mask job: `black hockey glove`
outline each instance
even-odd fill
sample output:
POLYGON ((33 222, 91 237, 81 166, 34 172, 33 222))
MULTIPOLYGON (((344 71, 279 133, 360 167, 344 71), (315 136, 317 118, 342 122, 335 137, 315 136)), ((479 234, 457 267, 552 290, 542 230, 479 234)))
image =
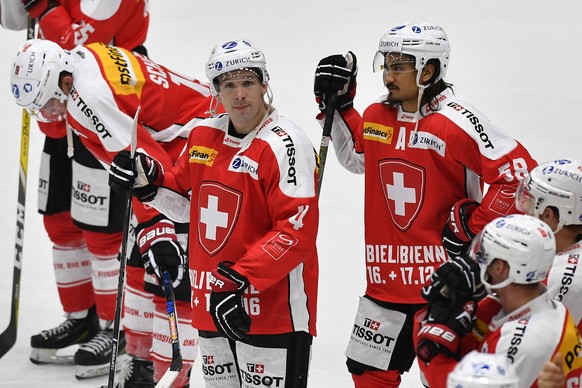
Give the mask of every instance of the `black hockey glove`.
POLYGON ((472 300, 461 303, 453 304, 445 302, 439 302, 429 305, 428 310, 427 318, 422 324, 417 336, 418 343, 416 351, 419 358, 425 362, 429 362, 438 354, 442 353, 450 357, 459 359, 459 348, 461 339, 469 333, 474 326, 476 319, 477 303, 472 300))
POLYGON ((470 247, 471 242, 476 234, 469 228, 469 219, 471 215, 480 204, 472 199, 464 199, 456 202, 451 208, 449 217, 442 231, 442 243, 450 257, 461 256, 466 256, 470 247))
POLYGON ((153 158, 140 152, 136 153, 134 159, 132 159, 128 150, 121 150, 113 159, 109 173, 109 186, 114 190, 122 193, 132 188, 132 194, 137 197, 140 202, 148 202, 152 200, 157 193, 157 188, 161 183, 163 179, 163 169, 160 163, 153 158))
POLYGON ((146 271, 151 275, 155 275, 162 282, 161 272, 160 268, 164 268, 168 270, 171 278, 173 287, 177 287, 181 281, 184 275, 184 269, 187 268, 187 257, 177 239, 175 232, 174 224, 169 219, 161 219, 146 226, 138 225, 137 240, 138 245, 146 271))
POLYGON ((109 184, 110 188, 117 192, 124 193, 131 189, 135 183, 135 178, 136 174, 134 160, 132 159, 128 150, 122 150, 116 155, 114 157, 109 170, 109 184))
POLYGON ((350 51, 344 56, 337 54, 322 59, 317 66, 315 74, 314 87, 314 92, 321 111, 325 111, 328 96, 334 92, 338 92, 337 105, 337 110, 340 111, 346 110, 352 107, 354 98, 356 93, 357 59, 354 53, 350 51))
POLYGON ((249 285, 247 278, 241 275, 234 270, 230 268, 230 263, 220 262, 216 270, 212 271, 210 281, 211 285, 210 304, 210 311, 216 327, 220 334, 235 341, 247 338, 247 334, 250 329, 251 319, 245 310, 244 306, 243 295, 245 290, 249 285))
POLYGON ((469 257, 457 257, 450 258, 450 259, 439 267, 431 276, 431 283, 422 288, 422 296, 429 303, 435 303, 441 301, 447 302, 470 299, 478 301, 486 296, 486 291, 480 277, 480 268, 478 264, 469 257))

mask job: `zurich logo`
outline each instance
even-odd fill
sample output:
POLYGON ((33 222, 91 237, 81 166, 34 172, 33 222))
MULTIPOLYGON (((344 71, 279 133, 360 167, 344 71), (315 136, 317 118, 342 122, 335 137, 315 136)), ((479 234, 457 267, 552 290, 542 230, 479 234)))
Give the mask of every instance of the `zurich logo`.
POLYGON ((25 83, 23 87, 24 91, 28 93, 30 93, 32 90, 32 85, 28 83, 25 83))
POLYGON ((233 160, 232 165, 233 168, 236 169, 240 168, 240 167, 242 163, 242 162, 241 158, 237 158, 233 160))
POLYGON ((20 96, 20 92, 18 86, 15 84, 13 84, 12 87, 12 92, 15 98, 19 98, 20 96))
POLYGON ((412 142, 415 146, 418 142, 418 134, 416 133, 415 132, 414 137, 412 142))
POLYGON ((233 41, 225 43, 221 46, 224 49, 231 49, 237 46, 237 42, 236 41, 233 41))
POLYGON ((216 62, 214 68, 215 66, 215 70, 219 71, 222 70, 223 66, 224 65, 220 62, 216 62))
POLYGON ((421 28, 417 26, 413 26, 412 29, 413 32, 417 33, 421 33, 421 28))
POLYGON ((549 167, 545 167, 542 171, 543 174, 552 174, 554 171, 554 166, 547 166, 549 167))
POLYGON ((497 221, 495 226, 498 228, 501 228, 505 226, 506 222, 504 219, 500 219, 502 220, 497 221))

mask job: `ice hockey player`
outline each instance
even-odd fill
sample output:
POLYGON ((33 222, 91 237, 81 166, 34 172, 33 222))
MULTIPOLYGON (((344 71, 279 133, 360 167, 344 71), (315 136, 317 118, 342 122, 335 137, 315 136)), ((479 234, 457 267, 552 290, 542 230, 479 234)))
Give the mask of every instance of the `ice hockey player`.
POLYGON ((449 67, 450 43, 443 27, 430 23, 398 24, 381 37, 373 66, 383 74, 382 82, 389 92, 367 107, 361 116, 353 105, 356 88, 357 62, 355 54, 327 56, 319 62, 315 75, 314 91, 322 112, 317 118, 323 119, 329 96, 339 91, 331 135, 335 152, 340 163, 351 172, 365 175, 365 257, 367 280, 365 295, 361 299, 353 327, 362 328, 352 332, 346 352, 348 368, 357 387, 399 387, 402 374, 411 367, 415 356, 412 340, 413 315, 426 304, 420 292, 432 274, 442 263, 468 249, 472 239, 488 221, 516 211, 512 199, 519 181, 536 163, 522 145, 499 129, 474 106, 456 97, 450 84, 443 80, 449 67), (360 334, 367 332, 386 338, 385 347, 380 347, 360 334), (486 194, 482 195, 484 182, 489 185, 486 194), (374 327, 370 327, 369 317, 374 317, 374 327))
POLYGON ((137 153, 135 190, 140 190, 139 198, 178 220, 190 219, 190 251, 189 262, 192 285, 192 324, 198 330, 206 387, 272 386, 306 388, 312 340, 316 333, 316 319, 318 264, 316 245, 318 222, 318 205, 316 193, 316 160, 312 144, 304 132, 273 108, 264 53, 247 40, 241 39, 218 44, 211 52, 206 69, 213 96, 222 103, 227 113, 203 121, 190 133, 187 149, 172 169, 161 168, 156 160, 143 153, 137 153))
MULTIPOLYGON (((31 338, 31 361, 35 363, 76 363, 75 375, 79 378, 92 377, 108 373, 112 338, 111 322, 114 318, 118 268, 117 256, 121 240, 123 200, 121 196, 109 190, 107 170, 84 148, 77 136, 72 134, 67 141, 65 121, 45 123, 38 121, 39 128, 46 135, 39 178, 39 211, 43 214, 44 224, 53 246, 52 256, 59 295, 67 319, 55 328, 45 330, 31 338), (58 350, 77 343, 82 344, 73 357, 63 356, 58 350), (74 157, 67 155, 69 143, 75 143, 74 157)), ((43 0, 25 0, 21 1, 2 1, 0 12, 5 27, 11 29, 25 29, 28 13, 38 21, 38 36, 57 43, 65 49, 71 49, 77 45, 95 42, 114 42, 119 46, 146 54, 145 43, 149 24, 149 14, 146 0, 115 2, 101 0, 92 2, 43 0)), ((125 349, 125 336, 121 332, 120 349, 125 349)), ((137 340, 129 338, 130 346, 144 335, 138 331, 137 340)), ((129 329, 127 336, 136 336, 136 331, 129 329)))
POLYGON ((570 159, 559 159, 543 163, 533 169, 527 177, 521 181, 516 197, 516 205, 518 210, 540 219, 548 224, 555 234, 557 254, 555 258, 547 281, 549 294, 566 305, 579 329, 582 330, 582 305, 580 301, 582 297, 582 271, 578 268, 582 261, 582 162, 570 159))
POLYGON ((489 295, 476 305, 474 300, 454 291, 457 297, 447 301, 434 300, 414 318, 418 325, 415 339, 420 368, 430 387, 445 387, 447 376, 457 364, 459 358, 474 349, 507 357, 514 366, 521 386, 537 386, 538 375, 544 366, 558 352, 564 356, 562 367, 568 378, 579 378, 582 371, 582 358, 578 357, 581 345, 578 330, 567 308, 561 303, 550 297, 544 284, 553 262, 556 248, 554 234, 548 225, 540 220, 527 215, 516 214, 492 220, 475 238, 468 255, 479 264, 479 278, 489 295))
MULTIPOLYGON (((52 121, 65 117, 68 125, 77 133, 85 146, 103 165, 108 165, 116 154, 130 146, 132 122, 138 107, 142 106, 138 128, 138 148, 156 157, 168 170, 185 145, 187 135, 196 121, 196 117, 204 117, 211 98, 208 86, 188 77, 176 73, 138 53, 100 43, 77 47, 70 51, 64 50, 54 43, 46 40, 32 40, 25 43, 17 53, 11 73, 12 91, 17 102, 39 120, 52 121)), ((190 291, 188 276, 183 276, 185 257, 183 250, 187 240, 187 225, 174 224, 154 209, 148 209, 135 200, 137 256, 137 265, 149 264, 151 274, 161 266, 172 266, 174 280, 182 350, 185 365, 175 384, 182 387, 188 384, 188 374, 197 353, 197 334, 190 324, 190 291)), ((150 381, 158 380, 168 367, 171 359, 171 351, 165 302, 162 291, 155 283, 155 277, 147 276, 146 291, 154 293, 155 312, 147 311, 151 301, 139 285, 130 284, 130 272, 134 269, 131 265, 128 269, 128 290, 125 295, 124 326, 130 321, 137 321, 134 327, 153 325, 153 335, 148 335, 133 353, 132 371, 147 371, 153 357, 155 376, 150 376, 150 381)), ((130 380, 144 377, 130 375, 130 380)))

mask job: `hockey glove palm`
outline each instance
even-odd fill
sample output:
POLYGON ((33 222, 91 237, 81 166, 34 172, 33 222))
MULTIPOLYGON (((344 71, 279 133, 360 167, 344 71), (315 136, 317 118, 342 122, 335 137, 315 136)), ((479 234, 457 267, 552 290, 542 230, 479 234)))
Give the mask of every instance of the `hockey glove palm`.
POLYGON ((457 257, 450 258, 450 259, 439 267, 431 276, 431 283, 422 288, 422 296, 429 303, 435 303, 439 301, 452 301, 470 299, 478 301, 486 296, 486 291, 480 277, 480 267, 475 261, 468 257, 457 257))
POLYGON ((439 302, 429 305, 427 319, 422 325, 417 335, 418 339, 417 354, 420 359, 425 362, 430 362, 436 355, 441 353, 451 357, 458 358, 458 353, 461 339, 471 331, 475 323, 477 306, 473 299, 462 303, 452 304, 445 302, 439 302))
POLYGON ((467 254, 472 240, 476 234, 469 228, 469 220, 472 213, 478 208, 479 203, 471 199, 464 199, 456 202, 451 209, 449 217, 442 231, 442 244, 447 251, 450 257, 463 256, 467 254))
POLYGON ((227 263, 220 262, 216 270, 212 271, 211 276, 210 312, 214 321, 216 328, 220 334, 235 341, 245 339, 250 328, 251 320, 244 307, 243 295, 245 290, 249 285, 248 280, 231 268, 227 263))
POLYGON ((183 278, 185 268, 187 268, 187 257, 177 239, 175 232, 174 224, 170 220, 162 219, 152 224, 144 227, 138 226, 137 240, 139 249, 147 272, 151 275, 155 275, 161 280, 162 269, 159 268, 164 268, 168 270, 171 278, 173 287, 177 287, 183 278))
POLYGON ((344 56, 337 54, 322 59, 316 68, 314 84, 314 92, 316 96, 316 100, 319 104, 319 109, 325 111, 328 96, 336 92, 338 93, 337 104, 337 109, 340 111, 346 110, 352 107, 354 98, 356 93, 357 59, 354 53, 350 51, 344 56))

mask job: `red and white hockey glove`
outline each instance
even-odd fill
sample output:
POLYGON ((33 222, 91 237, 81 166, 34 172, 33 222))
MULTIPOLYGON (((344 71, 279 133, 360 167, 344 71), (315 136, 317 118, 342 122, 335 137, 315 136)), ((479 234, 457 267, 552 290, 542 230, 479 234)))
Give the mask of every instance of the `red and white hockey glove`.
POLYGON ((466 255, 470 247, 471 242, 476 234, 469 228, 469 219, 471 215, 478 207, 479 203, 471 199, 463 199, 456 202, 451 208, 449 217, 442 231, 442 244, 447 251, 450 257, 461 256, 466 255))
POLYGON ((445 302, 439 302, 429 305, 427 318, 423 323, 417 335, 417 355, 423 362, 429 362, 438 354, 442 353, 454 358, 459 358, 459 348, 461 339, 471 331, 475 323, 476 319, 477 304, 472 299, 455 305, 445 302))
POLYGON ((346 110, 352 107, 354 98, 356 94, 357 59, 354 53, 350 51, 345 56, 337 54, 323 58, 318 64, 316 69, 314 83, 314 92, 321 111, 325 111, 328 97, 331 93, 338 92, 337 105, 337 110, 341 111, 346 110))
POLYGON ((487 293, 484 286, 481 281, 479 265, 469 257, 461 257, 457 256, 451 258, 440 266, 431 276, 431 282, 422 288, 422 296, 429 303, 435 303, 439 301, 447 301, 453 303, 458 300, 472 299, 478 301, 484 298, 487 293))
POLYGON ((138 225, 137 242, 144 264, 145 269, 149 274, 157 276, 161 281, 162 267, 168 270, 173 283, 173 287, 177 287, 184 275, 184 269, 187 268, 187 257, 177 239, 174 225, 170 220, 162 219, 154 223, 146 226, 138 225))
POLYGON ((241 275, 230 267, 230 263, 222 262, 218 264, 217 269, 211 272, 210 285, 211 285, 210 304, 210 312, 218 332, 222 335, 230 339, 235 341, 247 338, 247 334, 250 329, 251 319, 245 310, 243 296, 244 292, 249 285, 247 278, 241 275))

